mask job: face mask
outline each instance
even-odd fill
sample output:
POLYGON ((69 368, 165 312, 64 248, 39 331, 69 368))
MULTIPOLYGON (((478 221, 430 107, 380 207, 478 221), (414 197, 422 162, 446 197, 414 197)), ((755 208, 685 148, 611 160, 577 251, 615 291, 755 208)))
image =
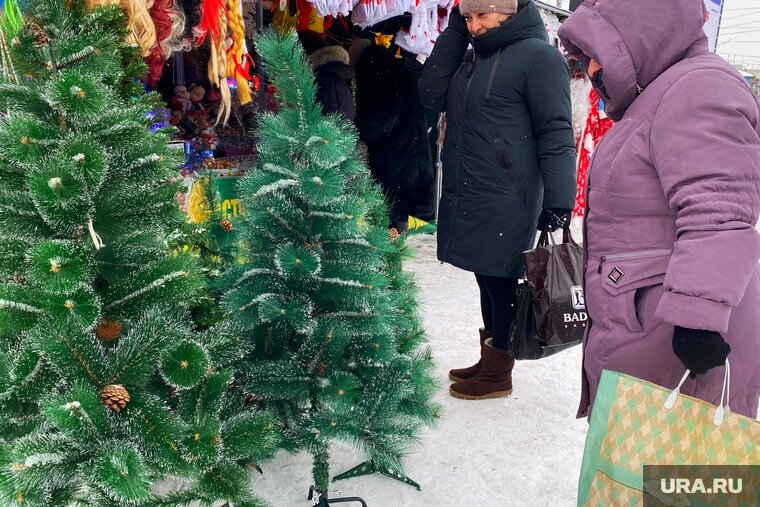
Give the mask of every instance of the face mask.
POLYGON ((604 84, 603 79, 603 69, 600 69, 590 78, 592 85, 603 98, 608 102, 612 100, 609 95, 604 84))

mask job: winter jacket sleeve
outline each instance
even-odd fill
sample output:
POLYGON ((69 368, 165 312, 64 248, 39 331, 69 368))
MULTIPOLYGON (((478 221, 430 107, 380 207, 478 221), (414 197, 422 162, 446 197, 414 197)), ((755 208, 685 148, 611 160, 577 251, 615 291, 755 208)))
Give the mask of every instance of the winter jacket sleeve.
POLYGON ((677 238, 664 281, 665 292, 656 311, 656 316, 666 322, 684 327, 726 333, 732 309, 740 302, 760 258, 760 236, 755 228, 760 212, 760 138, 758 134, 759 110, 757 102, 740 78, 719 70, 700 70, 684 75, 664 96, 653 119, 650 142, 650 155, 671 208, 676 215, 677 238))
POLYGON ((537 144, 537 149, 544 187, 543 208, 574 209, 576 191, 575 176, 575 152, 570 91, 570 80, 568 67, 563 57, 554 47, 548 45, 537 52, 528 73, 525 96, 530 115, 533 133, 537 144))
POLYGON ((461 65, 468 45, 468 38, 464 35, 448 27, 437 39, 431 56, 426 60, 419 83, 420 102, 427 108, 440 112, 445 112, 449 86, 454 75, 461 65))

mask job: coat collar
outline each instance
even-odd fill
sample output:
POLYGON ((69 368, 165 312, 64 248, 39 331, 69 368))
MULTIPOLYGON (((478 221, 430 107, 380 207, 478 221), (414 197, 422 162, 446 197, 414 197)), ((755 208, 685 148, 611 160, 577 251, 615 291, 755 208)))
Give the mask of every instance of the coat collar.
POLYGON ((522 4, 516 14, 502 25, 492 29, 480 36, 470 38, 477 54, 490 54, 498 51, 503 48, 525 39, 536 38, 548 41, 548 36, 545 26, 538 9, 533 1, 522 4))

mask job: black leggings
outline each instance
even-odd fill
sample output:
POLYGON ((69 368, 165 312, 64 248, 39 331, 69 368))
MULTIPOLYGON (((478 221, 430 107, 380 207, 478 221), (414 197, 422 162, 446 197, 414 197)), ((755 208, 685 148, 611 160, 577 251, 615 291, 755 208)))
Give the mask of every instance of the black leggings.
POLYGON ((518 279, 498 277, 475 274, 480 290, 481 311, 485 330, 493 334, 493 347, 507 349, 509 331, 515 311, 516 297, 516 291, 518 279))

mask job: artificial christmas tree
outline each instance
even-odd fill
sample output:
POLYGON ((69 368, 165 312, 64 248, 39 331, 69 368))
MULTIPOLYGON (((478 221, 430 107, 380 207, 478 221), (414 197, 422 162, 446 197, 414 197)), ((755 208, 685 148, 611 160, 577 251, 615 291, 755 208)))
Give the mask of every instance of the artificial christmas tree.
POLYGON ((239 194, 246 211, 235 224, 234 231, 247 247, 240 255, 244 262, 229 269, 222 279, 226 286, 225 305, 235 314, 256 346, 249 359, 247 389, 277 414, 284 427, 288 447, 306 449, 314 456, 313 478, 320 493, 325 493, 329 480, 329 444, 342 440, 362 450, 370 460, 355 472, 381 472, 404 480, 402 457, 412 449, 424 425, 435 423, 439 408, 430 401, 437 388, 432 376, 432 363, 417 307, 415 287, 411 276, 403 273, 401 263, 407 253, 403 237, 390 238, 388 212, 384 197, 355 152, 357 137, 354 129, 338 116, 324 116, 315 101, 315 81, 295 34, 269 32, 259 37, 256 44, 282 103, 278 113, 260 117, 260 160, 239 185, 239 194))
POLYGON ((118 7, 87 8, 80 0, 42 0, 34 2, 19 33, 7 42, 13 66, 4 57, 0 96, 0 505, 47 506, 188 505, 195 500, 206 506, 220 499, 235 507, 262 505, 252 493, 248 468, 273 453, 279 435, 269 416, 246 407, 243 392, 235 385, 235 363, 251 348, 229 321, 201 331, 194 329, 187 310, 204 289, 195 257, 171 252, 166 237, 183 221, 175 202, 176 187, 168 183, 177 166, 167 150, 167 133, 150 131, 149 111, 156 106, 156 98, 145 94, 135 77, 145 70, 134 46, 125 45, 124 17, 118 7), (155 484, 169 477, 189 481, 176 491, 158 492, 155 484))

